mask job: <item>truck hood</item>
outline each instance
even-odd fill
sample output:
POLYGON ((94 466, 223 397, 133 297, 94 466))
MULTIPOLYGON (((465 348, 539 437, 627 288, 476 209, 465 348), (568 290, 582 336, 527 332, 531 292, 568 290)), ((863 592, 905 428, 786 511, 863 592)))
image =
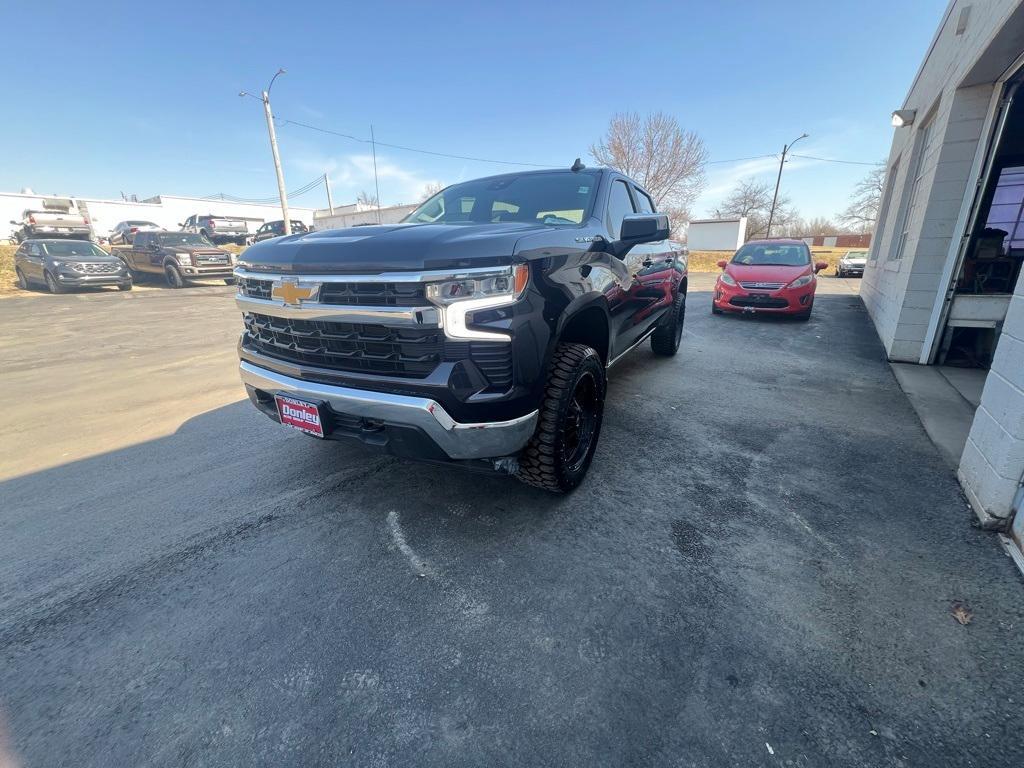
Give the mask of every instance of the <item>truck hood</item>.
POLYGON ((516 223, 493 223, 489 224, 418 224, 372 225, 291 235, 263 241, 248 248, 240 259, 241 265, 257 270, 302 273, 369 273, 446 269, 505 265, 511 263, 517 241, 527 234, 551 229, 540 224, 516 223))
POLYGON ((214 247, 197 245, 198 246, 177 245, 169 246, 168 250, 185 253, 194 254, 205 254, 218 255, 229 254, 230 252, 223 249, 219 249, 214 247))

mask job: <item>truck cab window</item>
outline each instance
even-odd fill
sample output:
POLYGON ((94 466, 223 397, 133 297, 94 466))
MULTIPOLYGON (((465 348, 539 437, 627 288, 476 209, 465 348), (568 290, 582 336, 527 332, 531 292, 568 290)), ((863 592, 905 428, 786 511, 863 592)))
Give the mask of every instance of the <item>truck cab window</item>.
POLYGON ((644 192, 635 186, 633 190, 637 204, 639 213, 654 213, 655 211, 654 205, 652 199, 644 192))
POLYGON ((625 215, 636 213, 626 185, 622 180, 616 180, 613 184, 609 197, 607 219, 608 230, 613 239, 619 239, 621 224, 625 215))

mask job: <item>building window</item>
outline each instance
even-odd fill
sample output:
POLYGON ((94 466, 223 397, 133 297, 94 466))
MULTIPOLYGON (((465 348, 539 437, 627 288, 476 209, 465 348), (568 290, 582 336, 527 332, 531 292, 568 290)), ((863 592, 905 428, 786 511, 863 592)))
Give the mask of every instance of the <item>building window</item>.
POLYGON ((877 260, 889 220, 890 205, 893 191, 898 181, 898 175, 902 156, 898 156, 888 169, 887 173, 875 229, 872 239, 870 257, 872 261, 877 260))
POLYGON ((911 227, 914 222, 920 220, 918 214, 922 212, 923 201, 921 187, 921 181, 926 168, 926 159, 929 153, 933 131, 934 120, 930 119, 920 130, 918 140, 918 150, 910 178, 910 187, 900 229, 899 238, 892 258, 898 260, 903 258, 911 227))

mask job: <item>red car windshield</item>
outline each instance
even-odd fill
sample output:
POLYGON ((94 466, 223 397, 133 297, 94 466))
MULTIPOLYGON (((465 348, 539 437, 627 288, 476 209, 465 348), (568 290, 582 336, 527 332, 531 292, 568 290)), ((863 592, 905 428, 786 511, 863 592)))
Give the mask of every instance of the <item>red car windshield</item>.
POLYGON ((740 248, 733 257, 732 263, 737 264, 755 266, 804 266, 810 264, 810 252, 806 245, 789 244, 749 243, 740 248))

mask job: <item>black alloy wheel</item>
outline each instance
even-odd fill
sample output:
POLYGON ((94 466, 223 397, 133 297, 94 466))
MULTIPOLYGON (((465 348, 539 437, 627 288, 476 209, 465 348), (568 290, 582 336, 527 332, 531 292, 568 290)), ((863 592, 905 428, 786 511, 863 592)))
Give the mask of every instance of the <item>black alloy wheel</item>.
POLYGON ((569 473, 577 473, 590 451, 597 425, 599 401, 597 394, 598 388, 592 373, 587 371, 577 380, 564 422, 562 433, 562 459, 569 473))

